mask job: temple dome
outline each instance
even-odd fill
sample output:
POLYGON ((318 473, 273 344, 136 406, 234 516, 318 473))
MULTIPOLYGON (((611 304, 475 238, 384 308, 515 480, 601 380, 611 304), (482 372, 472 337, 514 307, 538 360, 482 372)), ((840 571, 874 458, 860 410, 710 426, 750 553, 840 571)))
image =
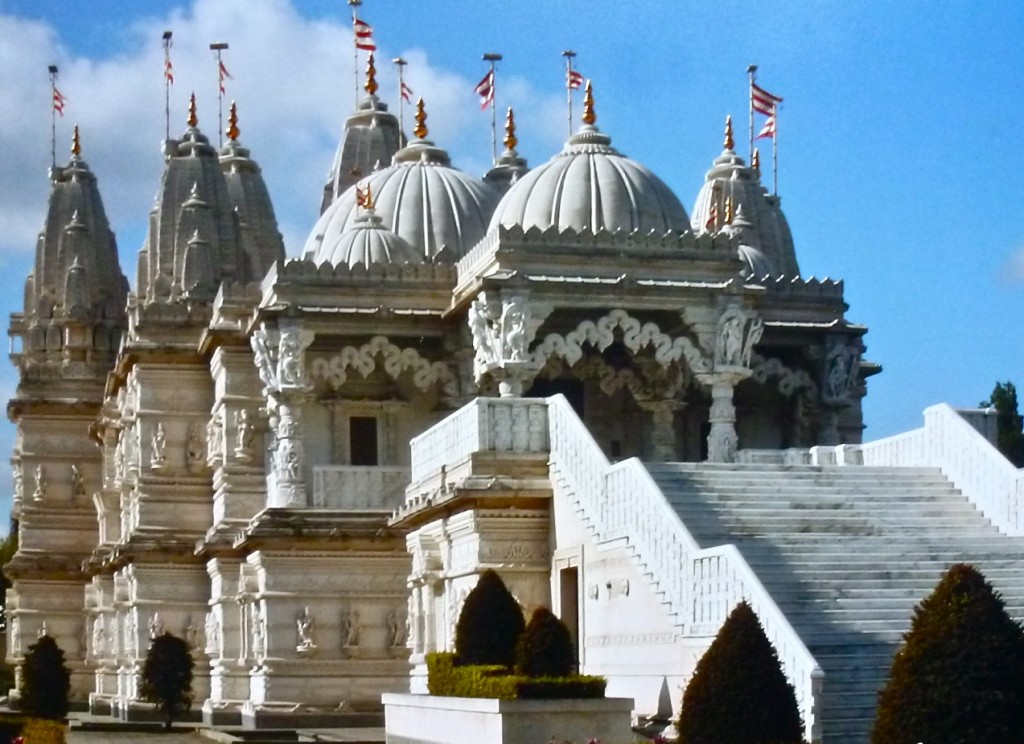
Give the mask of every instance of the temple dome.
POLYGON ((497 207, 489 225, 489 231, 499 226, 582 231, 668 232, 689 230, 689 219, 679 199, 662 181, 643 165, 626 157, 611 147, 611 139, 591 124, 586 124, 569 139, 562 151, 549 161, 524 175, 511 187, 497 207))
POLYGON ((447 153, 421 137, 396 153, 393 165, 369 176, 336 199, 320 217, 305 245, 304 256, 318 263, 330 261, 342 250, 338 245, 344 233, 353 227, 361 214, 356 201, 358 187, 368 188, 375 197, 376 212, 385 227, 411 245, 426 260, 455 261, 484 236, 497 199, 494 189, 482 181, 452 167, 447 153))
POLYGON ((338 237, 332 245, 331 255, 323 258, 335 266, 346 265, 350 267, 362 265, 368 268, 374 264, 423 264, 423 258, 419 252, 405 240, 384 227, 381 217, 371 207, 355 218, 353 225, 338 237))

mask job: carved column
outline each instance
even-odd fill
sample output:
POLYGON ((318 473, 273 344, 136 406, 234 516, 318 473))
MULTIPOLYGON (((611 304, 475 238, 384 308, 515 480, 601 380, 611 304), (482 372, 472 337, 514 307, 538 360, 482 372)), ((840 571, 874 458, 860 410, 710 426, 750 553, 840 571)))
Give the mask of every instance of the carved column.
POLYGON ((650 415, 649 444, 650 451, 648 455, 653 461, 668 462, 678 459, 676 443, 675 415, 685 404, 681 401, 673 399, 643 400, 637 400, 638 406, 650 415))
POLYGON ((829 446, 841 444, 841 439, 838 429, 838 423, 841 412, 852 404, 859 380, 860 361, 863 347, 859 338, 850 339, 844 336, 837 336, 828 340, 822 369, 821 400, 823 407, 821 425, 818 438, 819 444, 829 446))
POLYGON ((468 317, 475 352, 473 369, 475 379, 478 384, 487 373, 498 382, 500 396, 505 397, 521 396, 536 374, 536 366, 531 363, 529 352, 529 344, 547 313, 538 311, 530 305, 528 292, 502 289, 499 296, 482 292, 471 304, 468 317))

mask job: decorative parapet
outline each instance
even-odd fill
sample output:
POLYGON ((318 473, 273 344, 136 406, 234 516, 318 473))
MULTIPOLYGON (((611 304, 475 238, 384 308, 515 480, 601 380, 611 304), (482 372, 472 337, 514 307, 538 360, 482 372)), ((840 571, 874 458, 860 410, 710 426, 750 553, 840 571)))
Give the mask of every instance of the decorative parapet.
POLYGON ((328 466, 315 466, 313 470, 313 507, 331 509, 361 511, 393 511, 402 505, 406 488, 410 479, 409 468, 389 467, 328 466))
POLYGON ((951 407, 945 403, 924 409, 925 426, 902 434, 866 443, 861 446, 865 465, 896 467, 936 467, 1003 533, 1014 536, 1024 534, 1024 469, 1018 470, 982 435, 951 407))
POLYGON ((827 277, 820 279, 813 277, 806 278, 798 277, 780 276, 776 277, 765 277, 759 280, 751 279, 747 283, 764 286, 774 295, 782 294, 786 296, 842 299, 844 288, 843 280, 835 280, 827 277))

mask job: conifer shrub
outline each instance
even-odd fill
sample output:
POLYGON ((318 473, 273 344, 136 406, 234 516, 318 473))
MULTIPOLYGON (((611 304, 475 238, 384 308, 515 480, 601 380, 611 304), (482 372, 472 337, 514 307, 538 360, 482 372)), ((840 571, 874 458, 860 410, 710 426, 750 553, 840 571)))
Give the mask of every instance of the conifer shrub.
POLYGON ((188 711, 192 702, 193 661, 187 642, 183 639, 166 632, 152 640, 144 661, 140 682, 140 694, 144 700, 154 703, 164 718, 165 728, 170 729, 175 718, 188 711))
POLYGON ((455 640, 456 663, 460 665, 499 665, 511 668, 515 662, 517 641, 524 628, 523 615, 518 603, 495 571, 489 569, 480 576, 477 584, 467 596, 457 622, 455 640))
POLYGON ((516 670, 518 674, 530 677, 566 677, 571 674, 575 665, 575 648, 568 627, 547 608, 540 607, 535 610, 520 637, 517 648, 516 670))
POLYGON ((65 663, 64 653, 56 642, 50 635, 44 634, 34 643, 30 645, 24 659, 22 671, 21 704, 22 709, 27 715, 50 720, 62 721, 69 711, 70 673, 65 663))
POLYGON ((888 682, 879 694, 879 702, 871 739, 872 744, 889 744, 925 742, 1002 742, 1009 744, 1024 742, 1024 630, 1005 612, 1004 603, 976 568, 965 564, 956 564, 943 576, 932 593, 917 606, 903 645, 894 658, 888 682))
POLYGON ((803 735, 801 719, 794 690, 783 673, 776 652, 764 632, 752 608, 742 601, 728 617, 710 647, 697 664, 694 674, 684 693, 678 725, 680 744, 801 744, 803 735))

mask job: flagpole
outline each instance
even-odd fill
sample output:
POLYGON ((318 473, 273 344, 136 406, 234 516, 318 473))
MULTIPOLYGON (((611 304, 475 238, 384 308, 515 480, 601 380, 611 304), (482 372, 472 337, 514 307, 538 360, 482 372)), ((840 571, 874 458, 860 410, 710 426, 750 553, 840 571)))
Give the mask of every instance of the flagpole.
POLYGON ((362 4, 362 0, 348 0, 348 4, 352 9, 354 68, 355 109, 358 109, 359 103, 359 81, 358 38, 356 35, 357 10, 362 4))
POLYGON ((395 57, 392 62, 398 67, 399 91, 398 103, 399 109, 400 131, 404 137, 404 93, 405 89, 404 80, 404 67, 409 63, 401 57, 395 57))
POLYGON ((56 116, 57 110, 55 105, 57 92, 56 83, 59 68, 55 65, 49 65, 48 68, 51 85, 51 164, 52 168, 56 168, 56 116))
POLYGON ((223 110, 224 80, 225 74, 222 59, 222 51, 229 48, 228 43, 222 42, 210 43, 210 49, 216 52, 218 88, 218 122, 219 146, 223 148, 223 110))
POLYGON ((492 90, 490 106, 491 110, 492 158, 493 164, 497 163, 496 94, 495 62, 499 61, 504 57, 500 54, 496 53, 485 53, 482 60, 490 62, 490 74, 492 90))
POLYGON ((750 64, 747 69, 749 81, 748 90, 749 114, 749 162, 752 162, 754 147, 754 116, 753 93, 753 87, 755 83, 755 77, 758 66, 755 64, 750 64))
POLYGON ((568 120, 568 137, 572 137, 572 93, 573 89, 571 83, 572 61, 576 54, 573 50, 566 50, 561 54, 566 60, 566 78, 567 98, 568 120))
POLYGON ((773 127, 774 129, 772 138, 773 162, 773 195, 777 197, 778 191, 778 164, 777 160, 778 150, 778 104, 773 105, 773 127))
POLYGON ((165 100, 165 140, 169 140, 169 122, 170 118, 169 103, 169 93, 171 82, 168 72, 169 60, 169 50, 171 45, 172 31, 166 30, 163 34, 163 46, 165 55, 164 66, 165 100))

